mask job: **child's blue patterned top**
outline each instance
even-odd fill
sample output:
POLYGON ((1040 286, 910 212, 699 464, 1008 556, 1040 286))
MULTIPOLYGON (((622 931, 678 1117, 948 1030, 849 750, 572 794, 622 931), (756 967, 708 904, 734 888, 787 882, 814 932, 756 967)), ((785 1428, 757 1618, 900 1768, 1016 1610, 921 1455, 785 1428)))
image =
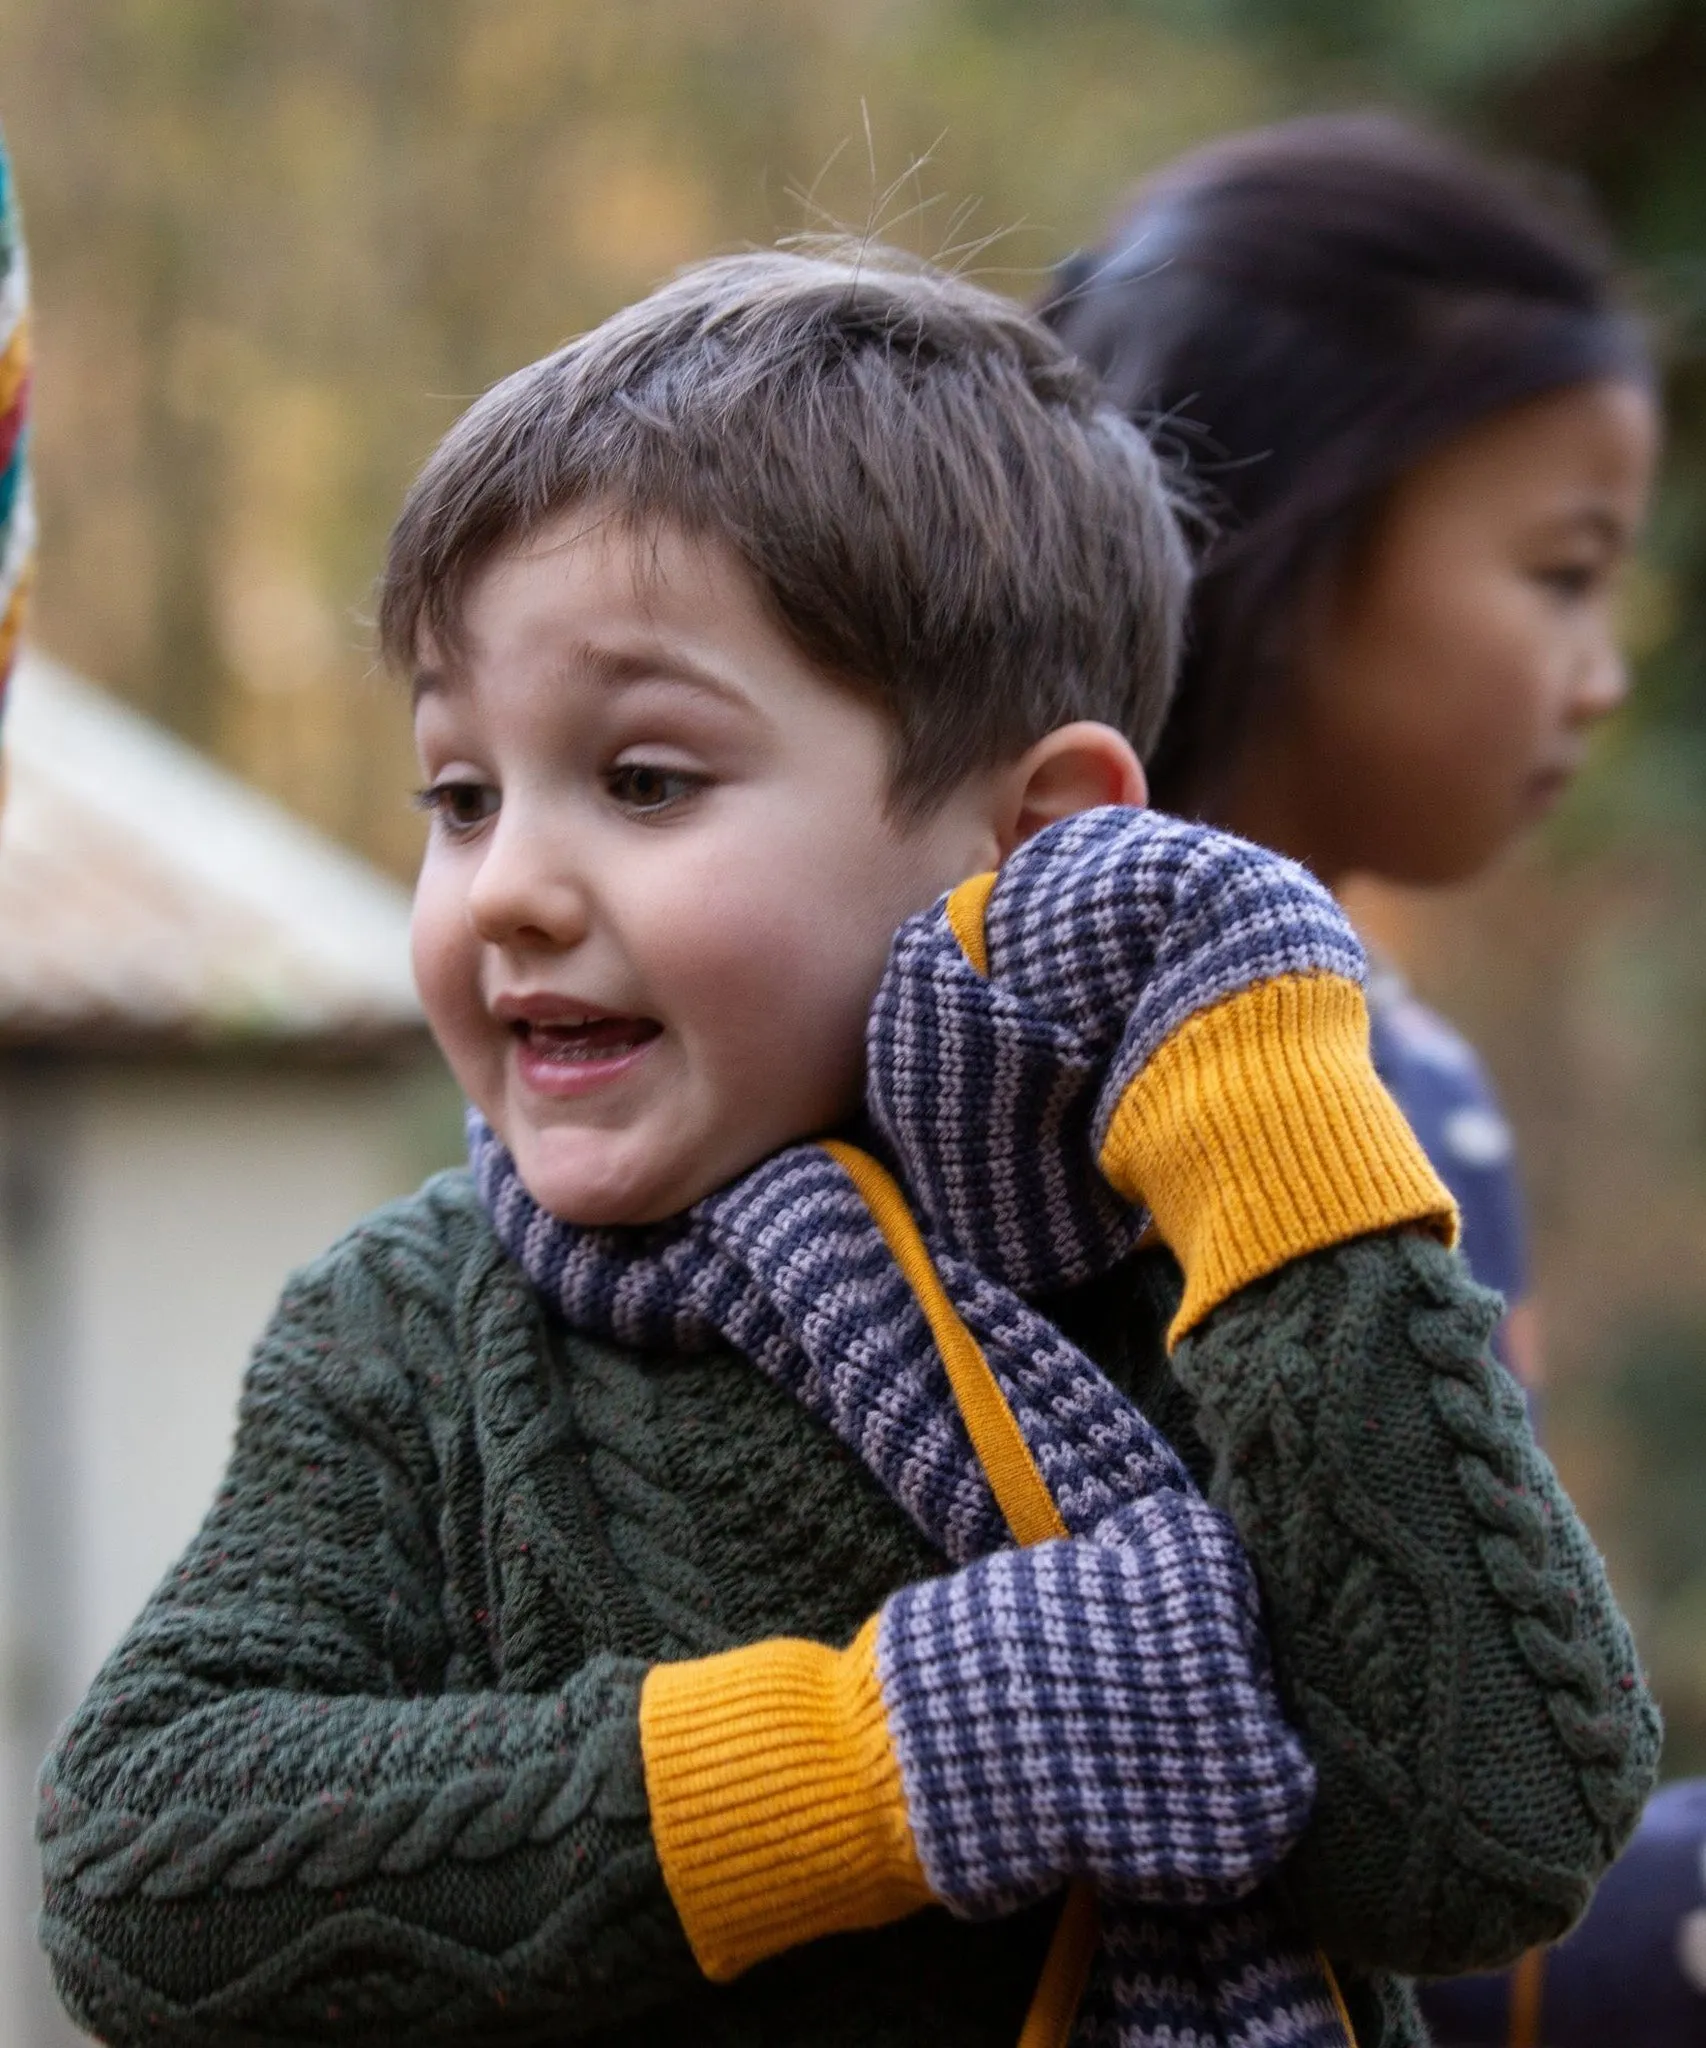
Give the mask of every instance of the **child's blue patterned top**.
POLYGON ((1528 1287, 1525 1231, 1512 1134, 1478 1054, 1454 1028, 1415 998, 1397 972, 1382 964, 1371 967, 1366 986, 1374 1064, 1460 1207, 1460 1246, 1476 1279, 1500 1292, 1512 1305, 1523 1298, 1528 1287))

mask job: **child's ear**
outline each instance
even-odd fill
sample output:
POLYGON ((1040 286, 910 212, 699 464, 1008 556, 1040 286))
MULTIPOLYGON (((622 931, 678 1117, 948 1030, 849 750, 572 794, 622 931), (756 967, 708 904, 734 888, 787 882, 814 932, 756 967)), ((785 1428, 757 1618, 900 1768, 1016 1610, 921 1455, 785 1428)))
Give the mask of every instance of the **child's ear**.
POLYGON ((1113 727, 1094 721, 1078 721, 1053 730, 1037 742, 1003 775, 998 829, 1002 857, 1047 825, 1078 812, 1105 805, 1144 806, 1148 793, 1144 769, 1129 741, 1113 727))

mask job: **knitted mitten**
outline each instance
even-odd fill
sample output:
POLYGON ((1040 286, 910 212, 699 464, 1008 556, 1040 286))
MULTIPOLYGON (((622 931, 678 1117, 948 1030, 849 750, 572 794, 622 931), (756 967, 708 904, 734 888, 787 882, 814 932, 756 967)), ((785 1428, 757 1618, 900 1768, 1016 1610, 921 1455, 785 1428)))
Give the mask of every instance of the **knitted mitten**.
POLYGON ((654 1834, 666 1880, 702 1969, 725 1980, 766 1956, 826 1933, 881 1924, 937 1900, 970 1917, 1002 1912, 1084 1875, 1131 1896, 1174 1905, 1240 1896, 1270 1872, 1304 1826, 1313 1792, 1313 1768, 1276 1710, 1249 1576, 1229 1523, 1194 1494, 1168 1488, 1116 1511, 1092 1536, 999 1553, 894 1594, 843 1652, 805 1641, 771 1640, 696 1661, 654 1667, 642 1692, 641 1731, 654 1834))
POLYGON ((1406 1223, 1454 1238, 1455 1206, 1371 1065, 1360 945, 1330 894, 1300 866, 1224 833, 1149 811, 1104 807, 1045 828, 998 871, 971 880, 900 931, 870 1021, 868 1107, 926 1224, 938 1239, 1022 1293, 1059 1288, 1101 1271, 1132 1242, 1146 1210, 1187 1278, 1173 1341, 1239 1288, 1312 1250, 1406 1223))

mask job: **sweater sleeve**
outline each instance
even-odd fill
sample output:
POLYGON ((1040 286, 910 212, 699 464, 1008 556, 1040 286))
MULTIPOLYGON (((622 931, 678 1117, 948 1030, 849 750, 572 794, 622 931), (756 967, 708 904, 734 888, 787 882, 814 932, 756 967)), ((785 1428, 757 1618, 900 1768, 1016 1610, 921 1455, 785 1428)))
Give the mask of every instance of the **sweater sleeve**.
POLYGON ((1179 1346, 1173 1362, 1215 1463, 1212 1491, 1233 1516, 1262 1584, 1280 1693, 1318 1769, 1317 1805, 1284 1874, 1312 1937, 1344 1963, 1411 1974, 1443 1974, 1498 1965, 1566 1930, 1631 1831, 1656 1771, 1659 1719, 1593 1543, 1530 1432, 1519 1390, 1488 1352, 1499 1298, 1474 1285, 1457 1255, 1413 1233, 1373 1236, 1314 1254, 1235 1295, 1179 1346))
POLYGON ((640 1662, 597 1654, 551 1691, 502 1690, 481 1651, 479 1625, 446 1596, 443 1459, 404 1375, 382 1343, 340 1339, 331 1296, 363 1277, 335 1253, 292 1285, 248 1373, 231 1464, 207 1523, 95 1681, 43 1769, 39 1821, 46 1887, 41 1932, 63 2000, 79 2023, 114 2044, 296 2043, 358 2036, 365 2043, 494 2043, 510 2038, 573 2040, 696 1976, 652 1847, 638 1741, 640 1662))

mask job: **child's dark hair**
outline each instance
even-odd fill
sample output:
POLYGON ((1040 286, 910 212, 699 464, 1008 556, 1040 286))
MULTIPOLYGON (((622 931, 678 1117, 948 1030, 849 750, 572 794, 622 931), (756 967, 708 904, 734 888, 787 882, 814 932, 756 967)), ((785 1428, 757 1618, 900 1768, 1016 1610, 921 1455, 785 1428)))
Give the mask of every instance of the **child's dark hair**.
POLYGON ((1207 146, 1153 179, 1099 250, 1071 257, 1057 271, 1041 315, 1098 374, 1124 412, 1176 436, 1203 485, 1208 516, 1178 693, 1149 767, 1157 801, 1185 812, 1200 810, 1268 704, 1286 687, 1300 606, 1400 473, 1474 422, 1548 392, 1606 377, 1647 380, 1651 373, 1642 328, 1622 301, 1607 244, 1579 200, 1505 175, 1458 146, 1388 116, 1355 115, 1302 119, 1207 146))
POLYGON ((869 247, 812 253, 776 251, 724 258, 696 268, 488 392, 452 427, 412 489, 393 534, 379 604, 384 655, 405 670, 420 660, 423 642, 455 651, 463 599, 481 567, 571 507, 605 505, 635 523, 666 519, 732 546, 793 643, 829 678, 872 695, 896 720, 893 802, 902 815, 920 815, 973 769, 1013 758, 1054 726, 1082 717, 1113 723, 1145 752, 1160 730, 1175 670, 1190 568, 1164 476, 1143 434, 1102 398, 1094 379, 1032 315, 969 283, 869 247))

